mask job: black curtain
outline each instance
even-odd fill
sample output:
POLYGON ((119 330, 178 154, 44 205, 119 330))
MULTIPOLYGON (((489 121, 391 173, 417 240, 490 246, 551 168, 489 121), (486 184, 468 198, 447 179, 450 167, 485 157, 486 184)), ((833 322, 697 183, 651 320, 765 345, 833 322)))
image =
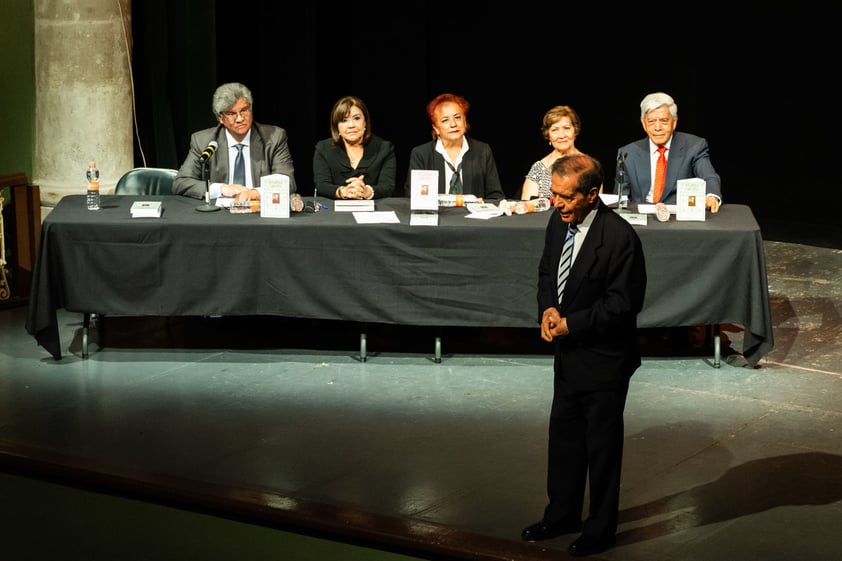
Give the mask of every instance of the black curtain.
POLYGON ((300 192, 312 195, 312 152, 316 141, 329 135, 328 114, 335 99, 348 93, 360 96, 369 104, 374 132, 396 143, 399 185, 403 185, 410 148, 431 138, 424 105, 439 92, 452 91, 469 99, 471 135, 491 144, 507 195, 517 194, 530 164, 550 150, 540 133, 542 113, 555 104, 571 104, 581 116, 583 129, 576 146, 600 159, 606 168, 606 188, 612 189, 617 146, 644 136, 639 120, 639 102, 646 93, 659 90, 669 92, 679 104, 679 129, 708 138, 713 162, 722 177, 725 203, 750 204, 766 239, 842 248, 842 229, 832 202, 841 186, 834 167, 835 135, 840 119, 829 70, 818 66, 822 54, 834 52, 831 16, 815 13, 753 13, 739 19, 727 10, 702 12, 688 20, 669 10, 621 9, 597 2, 574 8, 542 2, 520 2, 500 8, 487 4, 430 2, 336 4, 320 1, 295 3, 219 0, 196 1, 137 0, 132 4, 134 74, 139 135, 136 145, 136 165, 178 167, 185 156, 191 132, 215 124, 210 97, 218 84, 238 80, 251 88, 255 97, 255 120, 282 126, 288 131, 300 192), (807 26, 811 32, 794 41, 792 28, 807 26))

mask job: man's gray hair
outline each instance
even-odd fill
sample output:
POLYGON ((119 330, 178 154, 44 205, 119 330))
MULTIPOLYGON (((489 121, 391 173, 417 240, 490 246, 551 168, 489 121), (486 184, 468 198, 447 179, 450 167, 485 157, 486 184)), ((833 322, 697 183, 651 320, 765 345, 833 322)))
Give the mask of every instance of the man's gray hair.
POLYGON ((240 98, 244 98, 252 108, 253 104, 253 99, 251 91, 244 84, 234 82, 220 85, 216 90, 213 96, 212 103, 212 108, 215 115, 219 115, 234 106, 240 98))
POLYGON ((663 106, 667 106, 671 115, 673 118, 677 117, 677 105, 671 96, 662 92, 657 92, 646 95, 640 103, 641 114, 641 118, 644 118, 648 112, 663 106))

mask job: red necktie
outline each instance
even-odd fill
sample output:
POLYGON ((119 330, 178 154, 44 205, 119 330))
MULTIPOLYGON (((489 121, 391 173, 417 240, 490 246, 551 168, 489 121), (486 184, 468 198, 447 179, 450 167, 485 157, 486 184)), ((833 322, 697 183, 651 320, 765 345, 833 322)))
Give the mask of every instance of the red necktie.
POLYGON ((665 182, 666 162, 665 153, 667 149, 664 145, 658 148, 659 155, 656 164, 655 178, 653 191, 653 203, 657 203, 660 202, 665 182))

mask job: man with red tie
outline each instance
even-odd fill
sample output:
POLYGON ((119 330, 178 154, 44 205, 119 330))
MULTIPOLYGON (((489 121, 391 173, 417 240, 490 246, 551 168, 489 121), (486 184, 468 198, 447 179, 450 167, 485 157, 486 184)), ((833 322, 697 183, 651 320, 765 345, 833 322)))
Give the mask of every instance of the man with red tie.
POLYGON ((645 96, 640 105, 640 120, 647 137, 623 146, 618 150, 617 163, 618 194, 627 195, 631 203, 655 203, 676 204, 677 184, 678 179, 700 178, 706 181, 705 207, 715 214, 722 203, 721 181, 711 162, 707 140, 692 134, 675 131, 677 123, 677 105, 671 96, 660 91, 645 96))

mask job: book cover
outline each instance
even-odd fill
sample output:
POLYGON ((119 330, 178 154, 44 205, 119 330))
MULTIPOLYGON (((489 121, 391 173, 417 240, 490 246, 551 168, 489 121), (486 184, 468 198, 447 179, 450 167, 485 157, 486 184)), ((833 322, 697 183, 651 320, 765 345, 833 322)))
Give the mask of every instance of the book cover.
POLYGON ((438 170, 411 170, 410 188, 411 202, 411 210, 416 211, 437 211, 439 206, 438 195, 438 170))
POLYGON ((676 216, 676 220, 683 221, 705 221, 705 209, 706 181, 700 178, 691 178, 677 181, 676 216))
POLYGON ((290 205, 289 176, 282 174, 271 174, 273 175, 262 176, 260 183, 261 188, 260 209, 260 213, 261 217, 290 218, 290 205))

